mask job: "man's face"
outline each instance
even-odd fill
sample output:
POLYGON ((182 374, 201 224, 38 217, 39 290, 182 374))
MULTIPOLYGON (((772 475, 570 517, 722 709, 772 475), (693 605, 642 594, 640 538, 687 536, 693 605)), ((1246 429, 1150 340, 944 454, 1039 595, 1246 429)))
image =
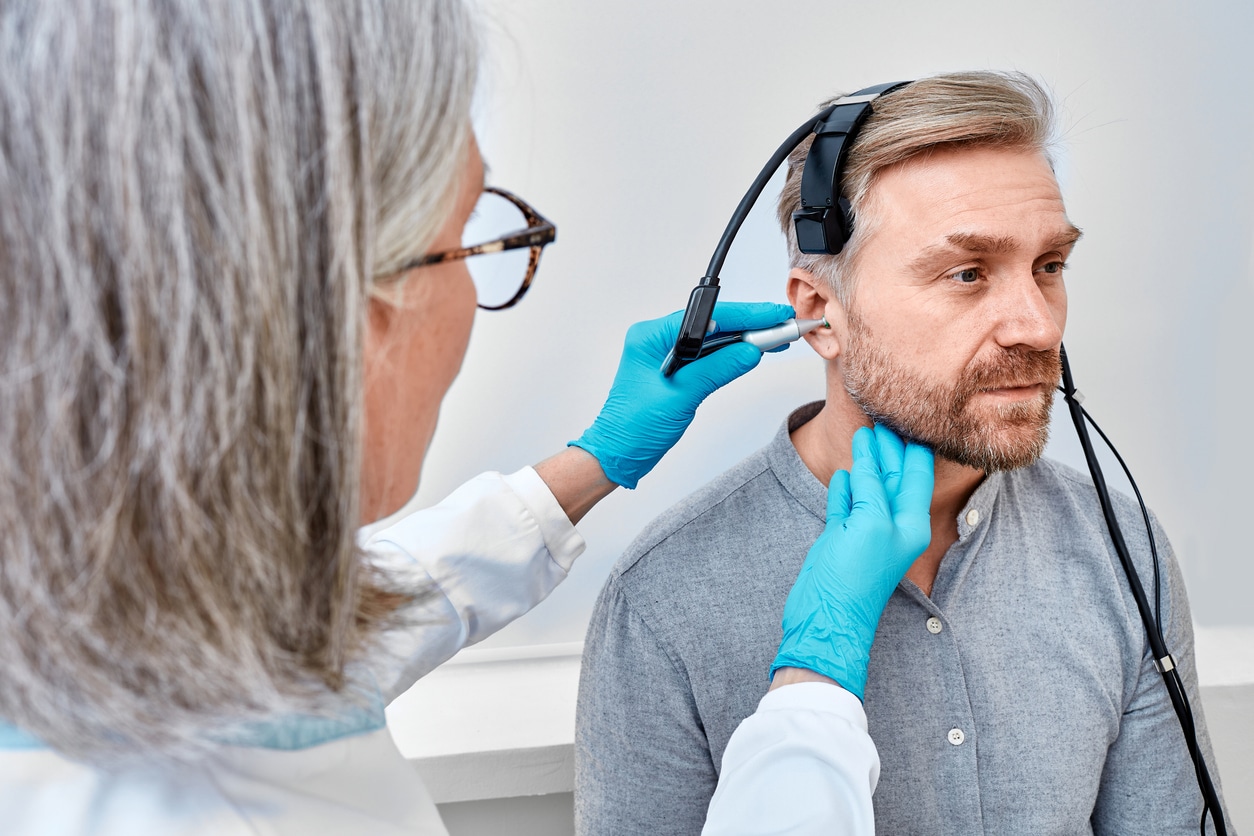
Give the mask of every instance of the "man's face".
POLYGON ((1060 375, 1059 349, 1066 317, 1066 296, 1061 271, 1080 232, 1068 221, 1054 174, 1042 154, 1016 150, 979 148, 941 150, 882 171, 872 188, 875 226, 858 255, 854 271, 855 284, 847 310, 843 376, 851 397, 868 415, 907 437, 931 446, 939 456, 986 471, 1024 467, 1037 459, 1045 446, 1054 391, 1060 375))

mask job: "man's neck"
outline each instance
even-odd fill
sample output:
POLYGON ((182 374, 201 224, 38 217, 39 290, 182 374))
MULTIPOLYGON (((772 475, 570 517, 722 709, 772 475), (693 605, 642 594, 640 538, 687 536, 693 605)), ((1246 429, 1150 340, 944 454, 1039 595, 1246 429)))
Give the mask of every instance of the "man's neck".
MULTIPOLYGON (((803 463, 826 486, 835 470, 850 469, 852 436, 859 427, 871 426, 872 422, 843 391, 833 392, 829 386, 829 398, 818 414, 791 434, 791 439, 803 463)), ((958 537, 957 518, 984 477, 983 472, 938 457, 935 463, 935 484, 931 508, 932 539, 928 548, 916 561, 905 576, 929 596, 942 558, 958 537)))

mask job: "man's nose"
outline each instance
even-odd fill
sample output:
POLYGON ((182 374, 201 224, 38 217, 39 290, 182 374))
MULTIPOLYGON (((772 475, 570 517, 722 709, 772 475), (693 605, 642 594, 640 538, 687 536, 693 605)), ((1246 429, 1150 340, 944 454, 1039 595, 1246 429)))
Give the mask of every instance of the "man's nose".
POLYGON ((1026 275, 1016 275, 1013 280, 1002 283, 1002 291, 999 295, 999 325, 995 334, 998 344, 1006 348, 1024 346, 1037 350, 1047 350, 1057 347, 1062 339, 1062 328, 1065 321, 1065 291, 1060 287, 1044 289, 1037 283, 1030 270, 1026 275))

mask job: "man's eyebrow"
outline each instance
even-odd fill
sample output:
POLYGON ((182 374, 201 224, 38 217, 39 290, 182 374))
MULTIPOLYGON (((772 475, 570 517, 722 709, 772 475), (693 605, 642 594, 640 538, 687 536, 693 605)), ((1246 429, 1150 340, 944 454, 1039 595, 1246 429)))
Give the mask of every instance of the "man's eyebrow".
POLYGON ((1083 233, 1080 229, 1073 224, 1069 224, 1067 229, 1053 239, 1049 244, 1050 248, 1055 249, 1060 249, 1075 244, 1082 237, 1083 233))
POLYGON ((956 232, 949 235, 946 239, 951 248, 959 249, 974 253, 1001 254, 1012 252, 1016 247, 1015 239, 1011 236, 993 236, 976 233, 956 232))
MULTIPOLYGON (((968 232, 956 232, 946 236, 946 244, 934 245, 927 248, 909 264, 915 271, 923 271, 929 268, 935 260, 953 255, 957 252, 980 254, 1003 254, 1014 251, 1018 245, 1014 236, 997 236, 968 232)), ((1072 245, 1081 238, 1082 232, 1077 226, 1070 225, 1047 243, 1047 249, 1060 249, 1072 245)))

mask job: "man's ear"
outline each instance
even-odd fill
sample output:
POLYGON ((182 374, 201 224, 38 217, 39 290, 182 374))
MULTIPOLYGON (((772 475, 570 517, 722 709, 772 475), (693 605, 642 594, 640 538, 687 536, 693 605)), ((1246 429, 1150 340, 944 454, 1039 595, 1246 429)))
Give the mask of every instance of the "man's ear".
POLYGON ((793 268, 789 274, 786 287, 786 294, 799 319, 826 319, 831 327, 820 327, 803 336, 818 354, 828 360, 833 360, 841 354, 844 338, 846 321, 844 308, 827 282, 808 271, 800 268, 793 268))

